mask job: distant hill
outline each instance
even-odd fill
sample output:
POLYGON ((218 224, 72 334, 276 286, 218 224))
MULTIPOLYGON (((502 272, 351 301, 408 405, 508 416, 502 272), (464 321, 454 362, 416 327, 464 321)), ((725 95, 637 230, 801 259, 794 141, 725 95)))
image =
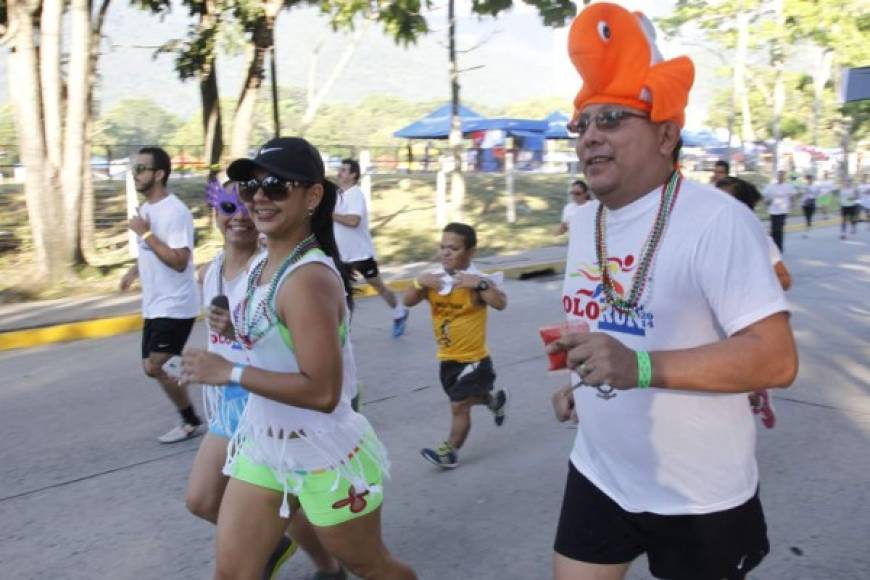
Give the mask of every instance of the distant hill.
MULTIPOLYGON (((462 69, 484 66, 462 74, 462 98, 497 107, 535 97, 556 96, 565 98, 565 111, 570 108, 570 101, 579 86, 579 80, 565 55, 566 31, 545 28, 531 8, 524 8, 507 14, 498 19, 469 17, 459 20, 459 49, 468 48, 488 38, 479 49, 460 55, 462 69)), ((161 19, 119 2, 111 6, 105 26, 104 53, 100 62, 100 82, 97 92, 98 101, 104 110, 126 97, 147 97, 182 117, 188 117, 199 109, 198 89, 194 81, 183 83, 177 79, 170 54, 154 58, 155 46, 173 37, 182 37, 192 22, 185 9, 177 5, 171 14, 161 19)), ((328 98, 333 101, 354 102, 371 93, 388 94, 417 101, 446 100, 450 97, 447 74, 446 24, 443 9, 432 16, 430 25, 434 32, 407 48, 398 47, 376 26, 370 28, 349 65, 328 98)), ((347 42, 348 35, 331 32, 326 20, 313 9, 296 9, 283 12, 279 19, 277 38, 279 84, 283 86, 305 86, 312 47, 325 36, 326 40, 320 54, 318 77, 324 79, 347 42)), ((219 60, 219 82, 223 96, 234 97, 241 86, 242 58, 225 56, 219 60)), ((694 105, 706 103, 714 80, 710 69, 699 67, 699 77, 693 99, 694 105)), ((9 99, 5 59, 0 59, 0 101, 9 99)), ((680 48, 665 45, 664 54, 675 54, 680 48)), ((662 13, 662 2, 657 4, 654 14, 662 13)), ((690 121, 702 117, 690 111, 690 121)))

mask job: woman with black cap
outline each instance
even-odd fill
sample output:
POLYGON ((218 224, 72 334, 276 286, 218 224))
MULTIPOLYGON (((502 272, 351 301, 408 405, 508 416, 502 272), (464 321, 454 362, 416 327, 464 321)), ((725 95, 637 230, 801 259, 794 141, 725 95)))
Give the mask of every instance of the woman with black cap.
POLYGON ((251 395, 237 431, 229 445, 226 470, 231 477, 219 513, 216 578, 259 578, 270 553, 284 531, 292 507, 301 505, 324 545, 358 577, 377 579, 416 579, 414 571, 392 557, 381 539, 382 481, 389 467, 386 451, 365 417, 352 410, 350 400, 357 377, 349 338, 350 276, 339 257, 333 234, 332 215, 336 199, 336 186, 326 180, 321 155, 302 138, 277 138, 262 146, 254 159, 238 159, 228 167, 228 177, 240 185, 239 192, 260 232, 267 237, 267 253, 251 265, 244 297, 234 311, 234 328, 252 364, 234 364, 215 354, 199 350, 186 351, 184 359, 185 380, 207 384, 240 383, 251 395))

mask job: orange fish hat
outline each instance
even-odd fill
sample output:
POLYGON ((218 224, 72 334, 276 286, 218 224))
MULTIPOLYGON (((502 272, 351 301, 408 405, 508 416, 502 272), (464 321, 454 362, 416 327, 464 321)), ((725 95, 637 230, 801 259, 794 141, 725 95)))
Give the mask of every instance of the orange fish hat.
POLYGON ((648 18, 640 12, 633 13, 617 5, 609 3, 598 3, 587 7, 573 21, 569 34, 568 49, 571 60, 583 79, 583 85, 574 100, 575 116, 587 105, 595 103, 617 104, 649 112, 652 122, 675 121, 681 128, 684 123, 684 112, 694 77, 694 65, 686 55, 665 61, 655 44, 655 30, 648 18))

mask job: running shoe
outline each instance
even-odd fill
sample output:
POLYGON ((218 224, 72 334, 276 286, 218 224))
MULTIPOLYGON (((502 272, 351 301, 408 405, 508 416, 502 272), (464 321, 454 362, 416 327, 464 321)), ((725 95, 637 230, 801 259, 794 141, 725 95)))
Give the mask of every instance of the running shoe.
POLYGON ((281 568, 286 561, 291 558, 298 548, 298 545, 288 536, 284 535, 281 539, 271 555, 264 570, 263 576, 263 580, 274 580, 277 576, 281 568))
POLYGON ((509 399, 509 395, 507 391, 503 389, 501 389, 493 395, 493 401, 490 408, 494 415, 494 421, 497 426, 502 426, 506 418, 506 413, 509 399))
POLYGON ((175 427, 171 430, 158 438, 159 442, 165 444, 169 444, 183 441, 194 438, 202 434, 204 427, 202 424, 196 426, 188 424, 183 424, 175 427))
POLYGON ((411 311, 406 308, 401 316, 393 319, 393 329, 392 334, 395 339, 403 335, 406 329, 408 319, 411 311))
POLYGON ((328 573, 320 571, 315 572, 315 573, 307 578, 307 580, 347 580, 347 574, 344 568, 340 568, 338 572, 332 573, 328 573))
POLYGON ((435 465, 445 469, 452 469, 458 466, 458 457, 456 452, 452 446, 448 443, 444 442, 435 450, 427 448, 422 449, 420 453, 427 460, 435 465))
POLYGON ((752 403, 752 410, 754 414, 761 415, 761 421, 765 428, 771 429, 775 426, 776 418, 772 400, 767 390, 762 390, 755 393, 756 397, 755 400, 751 399, 752 403))

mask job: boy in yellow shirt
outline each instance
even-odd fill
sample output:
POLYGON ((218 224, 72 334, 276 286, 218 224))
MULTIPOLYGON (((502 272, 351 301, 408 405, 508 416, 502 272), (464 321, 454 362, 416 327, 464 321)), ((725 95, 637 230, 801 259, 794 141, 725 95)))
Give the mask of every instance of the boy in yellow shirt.
POLYGON ((508 303, 504 292, 471 265, 477 243, 475 230, 466 224, 450 223, 443 230, 440 248, 443 271, 421 275, 405 290, 404 303, 410 308, 426 299, 430 304, 434 336, 437 343, 441 383, 451 402, 452 419, 449 438, 436 449, 425 448, 421 450, 422 457, 445 470, 458 466, 458 451, 465 441, 471 427, 471 408, 476 405, 485 405, 493 412, 496 426, 502 426, 506 416, 508 394, 503 388, 494 393, 495 372, 486 346, 486 325, 488 306, 502 311, 508 303))

